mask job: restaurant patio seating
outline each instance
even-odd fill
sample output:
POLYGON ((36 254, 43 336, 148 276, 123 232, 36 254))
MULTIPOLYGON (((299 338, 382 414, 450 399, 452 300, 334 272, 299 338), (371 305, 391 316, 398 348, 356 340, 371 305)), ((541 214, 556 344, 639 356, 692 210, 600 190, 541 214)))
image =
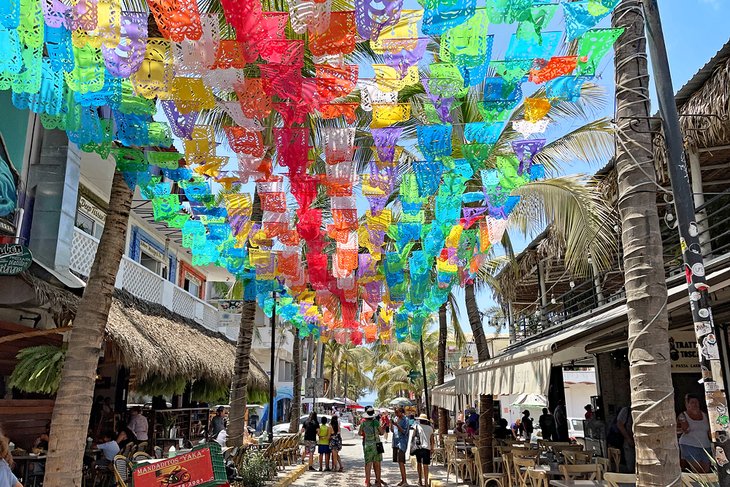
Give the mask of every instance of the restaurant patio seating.
POLYGON ((163 450, 162 447, 158 446, 155 446, 153 450, 154 452, 154 457, 158 459, 161 459, 163 454, 163 450))
POLYGON ((684 487, 702 487, 719 486, 719 482, 718 477, 716 473, 712 473, 700 474, 694 473, 684 472, 680 475, 682 475, 682 483, 684 487))
POLYGON ((134 443, 128 442, 121 453, 119 454, 129 459, 136 450, 136 446, 134 443))
POLYGON ((513 466, 514 477, 516 481, 516 485, 519 487, 527 487, 528 483, 528 478, 527 471, 532 468, 536 467, 537 463, 534 458, 516 457, 513 456, 512 460, 513 466))
POLYGON ((621 450, 613 447, 608 447, 608 456, 611 463, 611 471, 616 472, 620 472, 621 454, 621 450))
POLYGON ((503 471, 507 476, 507 485, 511 487, 513 485, 512 480, 514 474, 513 469, 512 456, 511 452, 506 452, 501 454, 503 471))
POLYGON ((147 453, 144 451, 138 451, 132 454, 131 462, 138 462, 141 460, 145 460, 152 459, 152 456, 147 453))
POLYGON ((603 476, 603 480, 607 481, 610 487, 632 487, 636 485, 637 478, 635 474, 630 473, 626 473, 606 472, 603 476))
POLYGON ((136 447, 135 452, 146 452, 148 447, 148 442, 146 441, 141 441, 136 447))
MULTIPOLYGON (((113 461, 112 468, 114 475, 116 481, 117 487, 127 487, 127 482, 129 481, 131 470, 129 462, 126 456, 122 455, 116 455, 113 461)), ((96 485, 96 480, 93 484, 96 485)))
POLYGON ((587 464, 583 465, 559 465, 559 469, 567 481, 568 480, 602 480, 602 466, 597 464, 587 464))
POLYGON ((464 456, 460 456, 456 447, 456 437, 447 437, 445 440, 445 445, 447 461, 446 468, 447 466, 447 473, 446 482, 448 483, 450 473, 453 469, 455 475, 458 483, 459 474, 462 473, 462 480, 464 479, 467 471, 471 468, 468 459, 464 456))
POLYGON ((434 462, 438 461, 445 466, 446 464, 446 457, 444 445, 444 435, 439 434, 435 436, 435 446, 432 452, 432 461, 434 462))
POLYGON ((605 473, 610 471, 610 459, 602 457, 594 456, 592 459, 592 463, 598 464, 602 466, 604 474, 605 476, 605 473))
POLYGON ((472 450, 474 459, 476 474, 476 481, 477 487, 486 487, 491 482, 495 483, 501 487, 505 487, 504 480, 504 473, 484 473, 483 470, 479 449, 475 446, 472 450))
POLYGON ((562 453, 565 460, 566 464, 587 464, 591 463, 593 453, 594 452, 590 451, 563 450, 562 453))
POLYGON ((549 487, 549 481, 548 472, 541 470, 536 470, 529 467, 527 471, 527 476, 529 480, 532 487, 549 487))

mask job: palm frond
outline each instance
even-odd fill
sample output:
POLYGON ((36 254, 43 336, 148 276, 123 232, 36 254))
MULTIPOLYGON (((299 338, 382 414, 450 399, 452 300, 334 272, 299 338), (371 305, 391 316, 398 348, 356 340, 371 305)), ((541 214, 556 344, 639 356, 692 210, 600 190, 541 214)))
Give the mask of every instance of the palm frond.
POLYGON ((534 156, 534 162, 552 168, 565 164, 573 163, 579 160, 592 164, 602 161, 606 161, 613 155, 614 147, 614 125, 607 117, 590 122, 577 128, 565 135, 548 144, 534 156))

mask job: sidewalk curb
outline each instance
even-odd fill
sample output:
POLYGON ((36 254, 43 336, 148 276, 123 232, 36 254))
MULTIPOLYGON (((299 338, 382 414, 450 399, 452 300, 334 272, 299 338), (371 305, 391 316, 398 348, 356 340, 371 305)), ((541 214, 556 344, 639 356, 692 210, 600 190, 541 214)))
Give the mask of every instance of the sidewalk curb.
POLYGON ((272 484, 272 487, 288 487, 299 479, 303 473, 307 471, 309 465, 300 465, 295 468, 284 476, 272 484))

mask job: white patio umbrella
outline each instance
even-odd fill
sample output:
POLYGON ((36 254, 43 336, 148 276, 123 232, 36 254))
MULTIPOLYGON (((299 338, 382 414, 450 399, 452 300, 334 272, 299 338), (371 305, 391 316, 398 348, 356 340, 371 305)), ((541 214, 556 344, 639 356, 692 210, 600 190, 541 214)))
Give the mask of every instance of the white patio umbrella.
POLYGON ((548 402, 546 396, 541 394, 523 393, 525 394, 520 394, 512 405, 513 406, 529 408, 540 408, 547 407, 548 402))

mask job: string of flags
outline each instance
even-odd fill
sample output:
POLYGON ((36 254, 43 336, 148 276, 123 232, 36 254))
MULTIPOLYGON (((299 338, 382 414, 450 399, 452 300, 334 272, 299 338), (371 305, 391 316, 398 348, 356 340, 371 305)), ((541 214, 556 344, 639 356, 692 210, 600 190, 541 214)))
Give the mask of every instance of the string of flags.
POLYGON ((191 250, 193 265, 220 265, 245 284, 244 298, 256 301, 270 315, 276 290, 278 315, 295 326, 301 335, 356 344, 420 337, 425 321, 446 301, 452 288, 472 281, 493 245, 501 240, 511 212, 521 203, 514 190, 545 176, 545 168, 535 160, 545 144, 551 109, 556 103, 575 102, 622 30, 597 27, 619 0, 544 1, 533 0, 419 0, 421 10, 403 9, 403 0, 354 0, 354 10, 335 11, 331 0, 291 0, 279 11, 264 10, 261 0, 221 0, 222 12, 202 12, 197 0, 147 0, 148 11, 128 11, 121 0, 5 0, 0 6, 0 90, 11 90, 14 107, 35 111, 46 129, 61 129, 81 150, 113 158, 128 184, 151 202, 154 218, 182 231, 182 245, 191 250), (502 58, 495 58, 495 36, 488 27, 500 24, 515 25, 502 58), (463 111, 472 100, 479 111, 464 121, 463 111), (566 30, 550 30, 560 10, 566 30), (255 193, 240 191, 244 185, 255 186, 255 193))

